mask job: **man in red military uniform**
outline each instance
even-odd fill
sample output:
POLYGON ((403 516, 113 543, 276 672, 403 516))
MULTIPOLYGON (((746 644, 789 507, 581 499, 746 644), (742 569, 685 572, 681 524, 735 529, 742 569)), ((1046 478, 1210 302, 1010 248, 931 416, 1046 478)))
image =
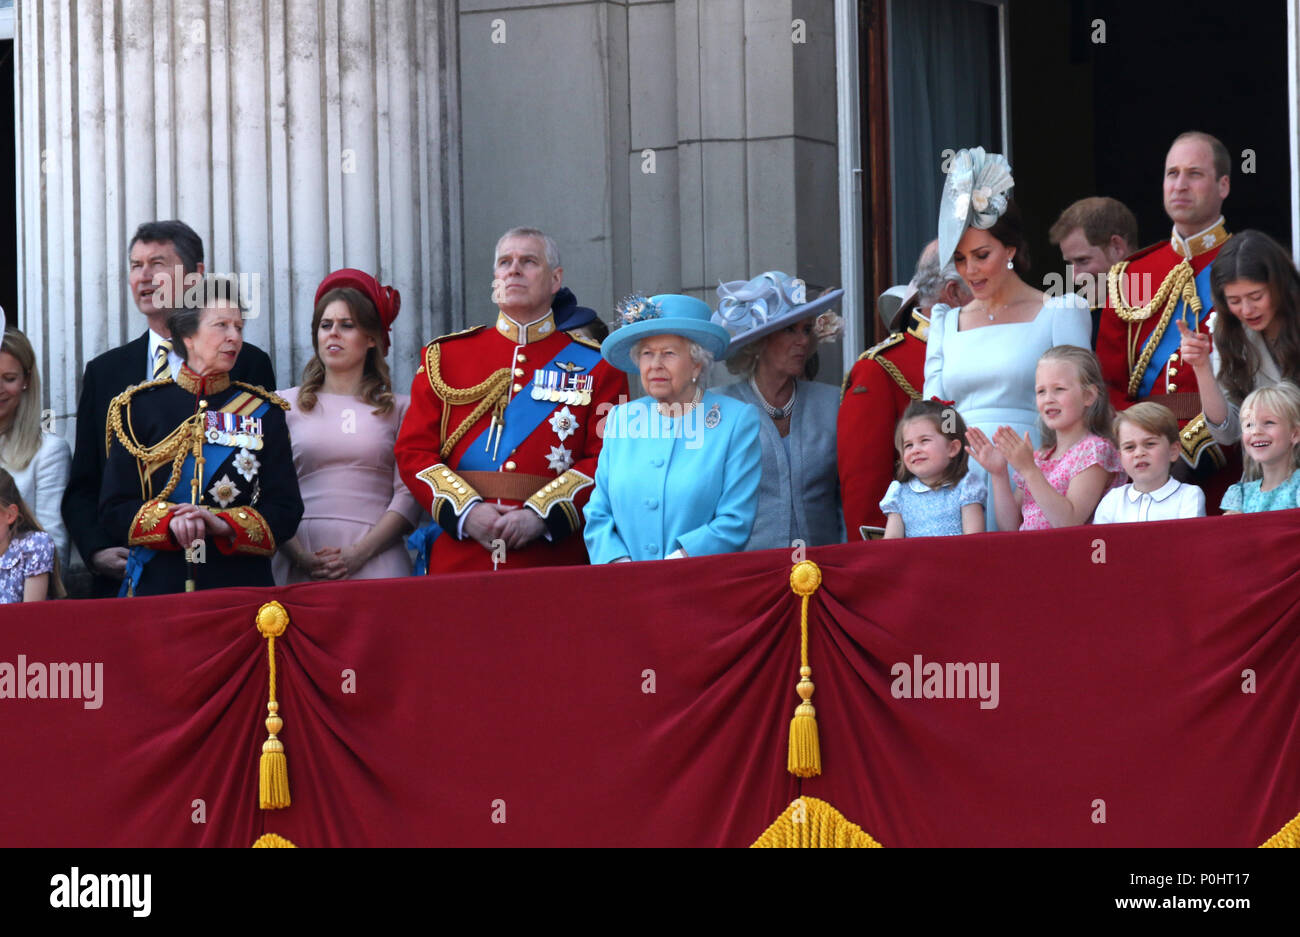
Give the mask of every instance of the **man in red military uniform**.
POLYGON ((1177 137, 1165 158, 1164 207, 1174 226, 1170 239, 1140 250, 1110 269, 1107 301, 1099 327, 1096 350, 1114 407, 1120 411, 1143 399, 1163 404, 1179 418, 1183 466, 1174 473, 1192 481, 1192 469, 1206 490, 1207 502, 1216 505, 1227 481, 1225 453, 1213 442, 1203 414, 1194 371, 1179 361, 1180 336, 1175 322, 1182 321, 1192 330, 1205 331, 1213 300, 1209 283, 1211 263, 1229 236, 1220 208, 1229 191, 1230 157, 1222 142, 1207 134, 1191 131, 1177 137))
POLYGON ((894 476, 896 461, 894 438, 896 423, 910 402, 921 397, 930 307, 940 302, 959 307, 973 297, 952 266, 941 272, 938 263, 937 240, 924 247, 913 280, 906 288, 893 288, 881 296, 877 308, 891 333, 888 338, 861 354, 844 381, 837 421, 837 459, 842 502, 848 540, 860 539, 860 526, 884 527, 885 519, 878 506, 894 476), (903 300, 896 308, 890 300, 899 299, 903 300))
POLYGON ((493 297, 500 310, 494 327, 480 326, 434 340, 424 351, 424 362, 413 380, 410 405, 394 447, 402 479, 437 523, 428 559, 428 572, 468 571, 586 563, 587 557, 581 533, 582 510, 592 490, 601 441, 598 418, 628 393, 626 376, 602 360, 597 343, 558 330, 550 307, 564 275, 554 241, 537 229, 515 228, 503 235, 496 248, 493 297))

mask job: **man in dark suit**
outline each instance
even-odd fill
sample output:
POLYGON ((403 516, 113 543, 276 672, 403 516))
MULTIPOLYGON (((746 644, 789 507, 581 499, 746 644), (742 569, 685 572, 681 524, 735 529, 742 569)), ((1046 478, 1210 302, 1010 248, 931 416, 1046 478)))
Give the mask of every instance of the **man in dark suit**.
MULTIPOLYGON (((112 399, 132 385, 157 378, 175 376, 182 362, 172 347, 166 321, 170 308, 183 300, 186 276, 204 273, 202 240, 191 228, 179 220, 146 222, 137 228, 129 247, 129 283, 133 299, 149 326, 139 338, 90 360, 83 376, 77 414, 76 439, 70 478, 62 503, 62 513, 75 545, 94 577, 94 597, 116 596, 125 570, 127 550, 122 538, 105 529, 99 519, 100 490, 107 460, 105 446, 107 413, 112 399)), ((276 386, 271 360, 260 348, 245 342, 229 377, 273 390, 276 386)))

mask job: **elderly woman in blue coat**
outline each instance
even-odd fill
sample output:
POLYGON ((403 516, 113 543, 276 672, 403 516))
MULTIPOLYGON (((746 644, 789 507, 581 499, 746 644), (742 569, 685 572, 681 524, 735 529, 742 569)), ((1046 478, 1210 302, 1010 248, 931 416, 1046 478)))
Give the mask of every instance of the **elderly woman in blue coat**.
POLYGON ((627 299, 618 307, 621 326, 602 343, 602 355, 614 366, 639 377, 648 395, 616 407, 606 415, 594 491, 585 509, 585 540, 592 563, 673 558, 733 552, 743 549, 753 527, 760 475, 759 414, 751 405, 703 389, 711 363, 725 354, 730 337, 724 328, 710 321, 712 310, 702 301, 688 296, 670 294, 627 299))
POLYGON ((748 281, 723 282, 718 289, 720 304, 712 319, 731 333, 726 369, 745 378, 721 389, 722 393, 751 404, 765 414, 760 429, 762 468, 755 525, 745 546, 746 550, 788 548, 797 541, 809 546, 839 543, 845 539, 840 501, 836 441, 839 395, 835 387, 805 379, 817 344, 835 339, 842 333, 843 321, 830 309, 844 293, 833 289, 809 303, 803 280, 771 270, 748 281))

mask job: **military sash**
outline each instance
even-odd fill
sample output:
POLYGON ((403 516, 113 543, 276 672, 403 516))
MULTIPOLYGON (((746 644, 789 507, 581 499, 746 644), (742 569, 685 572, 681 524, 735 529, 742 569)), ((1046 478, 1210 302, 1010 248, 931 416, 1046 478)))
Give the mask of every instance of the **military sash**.
POLYGON ((535 372, 533 393, 522 391, 514 395, 504 412, 500 440, 493 444, 490 438, 493 428, 491 424, 473 439, 456 466, 457 471, 497 471, 510 454, 544 422, 554 410, 557 403, 566 402, 578 404, 580 395, 595 388, 580 389, 591 384, 590 374, 601 359, 598 351, 576 342, 571 342, 535 372))

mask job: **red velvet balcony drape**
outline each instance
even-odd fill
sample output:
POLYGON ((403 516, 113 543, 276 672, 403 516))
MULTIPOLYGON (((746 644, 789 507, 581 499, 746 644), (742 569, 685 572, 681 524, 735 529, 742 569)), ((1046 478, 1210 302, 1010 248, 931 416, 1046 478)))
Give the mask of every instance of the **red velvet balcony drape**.
MULTIPOLYGON (((7 846, 247 846, 267 831, 304 846, 469 845, 749 845, 801 790, 785 770, 787 731, 797 701, 798 601, 789 588, 790 553, 767 552, 642 564, 224 591, 151 599, 48 603, 0 608, 0 695, 5 664, 99 662, 103 673, 101 706, 89 710, 81 699, 0 699, 0 844, 7 846), (253 624, 258 606, 274 598, 286 605, 292 624, 277 644, 278 686, 293 805, 277 812, 257 809, 257 771, 267 700, 266 649, 253 624)), ((886 846, 1256 846, 1300 812, 1300 513, 840 546, 809 551, 824 577, 810 607, 810 647, 824 771, 801 791, 828 801, 886 846), (911 664, 998 664, 997 699, 895 698, 894 664, 911 664)))

